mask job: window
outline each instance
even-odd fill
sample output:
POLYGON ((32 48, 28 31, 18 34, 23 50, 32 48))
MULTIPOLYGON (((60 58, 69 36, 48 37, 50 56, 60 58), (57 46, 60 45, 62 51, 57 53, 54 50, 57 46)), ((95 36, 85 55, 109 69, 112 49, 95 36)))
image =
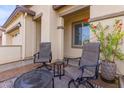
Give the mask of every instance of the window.
POLYGON ((72 25, 73 30, 71 31, 73 31, 72 34, 73 32, 72 37, 72 47, 79 48, 77 47, 82 47, 83 44, 89 42, 90 32, 89 26, 83 26, 83 22, 79 21, 81 22, 74 22, 72 25))

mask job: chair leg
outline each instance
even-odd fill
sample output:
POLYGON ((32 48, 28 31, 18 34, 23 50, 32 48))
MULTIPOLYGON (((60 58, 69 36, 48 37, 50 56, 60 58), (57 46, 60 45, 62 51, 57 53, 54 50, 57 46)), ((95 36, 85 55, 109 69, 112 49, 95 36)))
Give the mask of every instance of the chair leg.
POLYGON ((78 83, 77 85, 75 80, 74 83, 74 84, 77 89, 79 87, 79 83, 77 82, 78 83))
POLYGON ((44 64, 40 66, 35 69, 39 69, 43 67, 44 67, 49 70, 52 70, 52 66, 50 66, 45 63, 42 63, 44 64))
POLYGON ((52 67, 48 65, 45 63, 43 63, 43 65, 46 69, 51 70, 52 70, 52 67))
POLYGON ((72 82, 77 89, 79 87, 79 85, 75 83, 77 82, 73 79, 71 80, 70 80, 68 84, 68 87, 69 89, 72 82))
POLYGON ((94 87, 88 80, 81 78, 77 78, 76 82, 77 80, 78 84, 78 87, 81 83, 82 84, 86 87, 91 88, 89 87, 94 88, 94 87), (87 85, 88 83, 88 87, 87 85))
POLYGON ((52 70, 52 67, 48 65, 44 66, 49 70, 52 70))
POLYGON ((72 80, 74 79, 70 80, 68 84, 68 88, 70 88, 70 84, 74 81, 72 80))
POLYGON ((90 88, 94 88, 94 87, 88 80, 86 82, 92 87, 90 88))
POLYGON ((52 86, 54 89, 54 78, 52 78, 52 86))

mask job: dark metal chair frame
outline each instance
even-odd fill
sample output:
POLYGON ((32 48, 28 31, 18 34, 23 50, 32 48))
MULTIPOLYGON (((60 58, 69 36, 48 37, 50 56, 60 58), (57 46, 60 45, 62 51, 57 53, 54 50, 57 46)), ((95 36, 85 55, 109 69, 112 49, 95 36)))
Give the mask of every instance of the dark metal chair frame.
MULTIPOLYGON (((70 80, 68 84, 68 88, 70 88, 70 85, 72 82, 77 89, 81 83, 82 84, 86 86, 86 87, 89 87, 94 88, 93 84, 90 83, 89 80, 94 80, 98 79, 99 71, 99 67, 100 63, 99 65, 99 60, 100 52, 98 55, 98 60, 96 64, 97 65, 86 65, 80 66, 81 61, 81 57, 76 58, 79 59, 79 63, 80 69, 82 72, 82 76, 81 74, 82 77, 78 77, 76 80, 72 79, 70 80), (90 77, 83 77, 84 70, 85 69, 90 68, 94 67, 93 68, 95 67, 95 72, 94 76, 90 77), (89 86, 86 85, 86 83, 89 85, 89 86)), ((99 52, 100 50, 100 44, 99 46, 99 52)), ((69 58, 67 61, 69 62, 69 58)))

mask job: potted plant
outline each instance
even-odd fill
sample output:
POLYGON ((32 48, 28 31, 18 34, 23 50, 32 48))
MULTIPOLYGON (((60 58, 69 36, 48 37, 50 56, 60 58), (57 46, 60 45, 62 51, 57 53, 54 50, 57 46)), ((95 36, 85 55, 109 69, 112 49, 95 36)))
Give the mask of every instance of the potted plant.
POLYGON ((100 43, 100 57, 102 61, 101 64, 101 77, 106 80, 109 81, 113 81, 115 79, 116 71, 116 66, 115 62, 118 60, 124 60, 124 53, 122 53, 121 48, 122 41, 124 37, 124 31, 122 31, 122 21, 120 20, 115 20, 115 23, 112 29, 110 31, 109 27, 110 28, 108 25, 104 26, 99 22, 96 26, 92 24, 90 24, 90 28, 91 30, 94 34, 97 39, 100 43))

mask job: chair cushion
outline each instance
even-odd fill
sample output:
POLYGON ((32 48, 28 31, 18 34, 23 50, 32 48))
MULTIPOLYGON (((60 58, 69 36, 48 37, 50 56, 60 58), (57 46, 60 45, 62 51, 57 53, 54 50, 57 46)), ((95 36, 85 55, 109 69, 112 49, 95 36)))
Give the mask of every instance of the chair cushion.
POLYGON ((34 61, 40 63, 49 62, 49 59, 47 58, 39 58, 41 59, 36 59, 38 60, 34 61))
POLYGON ((88 77, 93 77, 94 75, 92 72, 86 69, 84 69, 84 71, 83 76, 82 76, 82 72, 81 69, 80 69, 77 67, 71 66, 67 66, 66 68, 65 66, 65 71, 66 71, 68 76, 73 79, 75 80, 80 77, 88 77))

